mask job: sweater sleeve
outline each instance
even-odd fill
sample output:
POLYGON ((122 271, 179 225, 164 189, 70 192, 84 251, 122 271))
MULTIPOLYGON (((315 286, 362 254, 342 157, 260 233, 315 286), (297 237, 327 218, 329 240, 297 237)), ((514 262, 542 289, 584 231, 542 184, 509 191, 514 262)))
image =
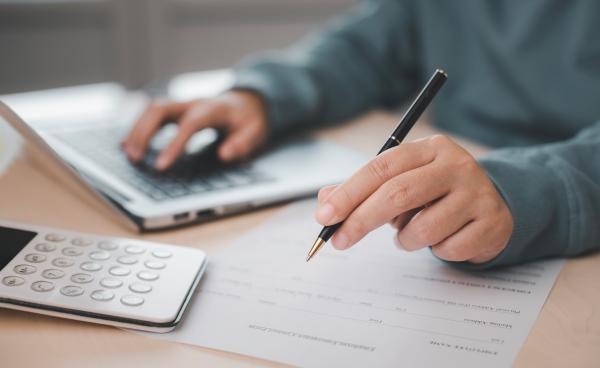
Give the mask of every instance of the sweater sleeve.
POLYGON ((371 0, 357 5, 347 13, 331 21, 322 31, 310 36, 286 50, 251 56, 236 67, 234 89, 251 90, 261 95, 266 102, 271 131, 276 133, 294 127, 310 124, 316 125, 343 121, 374 107, 389 107, 404 102, 416 89, 414 34, 405 2, 394 0, 371 0))
POLYGON ((483 264, 475 264, 460 262, 459 267, 476 270, 525 262, 548 257, 576 256, 600 249, 600 121, 568 141, 526 148, 518 148, 499 150, 480 160, 482 165, 510 208, 514 222, 514 230, 507 246, 495 259, 483 264))

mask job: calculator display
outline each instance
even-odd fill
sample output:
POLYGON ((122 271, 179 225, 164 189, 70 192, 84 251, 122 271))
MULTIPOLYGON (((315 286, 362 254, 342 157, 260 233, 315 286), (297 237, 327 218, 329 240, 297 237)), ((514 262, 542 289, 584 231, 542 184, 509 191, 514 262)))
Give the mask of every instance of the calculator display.
POLYGON ((36 232, 28 231, 0 226, 0 270, 2 269, 20 252, 37 234, 36 232))

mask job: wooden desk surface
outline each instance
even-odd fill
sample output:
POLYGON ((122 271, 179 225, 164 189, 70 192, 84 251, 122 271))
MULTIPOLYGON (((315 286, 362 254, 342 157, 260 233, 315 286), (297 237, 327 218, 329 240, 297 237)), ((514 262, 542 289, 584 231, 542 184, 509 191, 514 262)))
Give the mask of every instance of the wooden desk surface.
MULTIPOLYGON (((195 365, 216 367, 235 366, 281 366, 276 363, 199 347, 161 341, 109 327, 7 310, 0 310, 0 362, 3 367, 122 367, 153 367, 195 365)), ((600 367, 600 255, 594 255, 568 261, 560 276, 515 363, 516 367, 600 367)), ((26 157, 19 157, 0 178, 0 218, 108 235, 132 237, 139 236, 110 219, 105 211, 88 199, 69 193, 64 184, 43 172, 26 157)), ((145 239, 201 248, 210 254, 223 248, 235 235, 247 231, 277 212, 278 208, 269 208, 204 224, 171 231, 141 235, 145 239)), ((346 125, 321 131, 317 136, 335 140, 371 155, 377 151, 383 139, 392 129, 397 117, 381 113, 372 113, 346 125)), ((422 123, 414 129, 409 139, 431 134, 433 130, 422 123)), ((482 147, 459 140, 468 149, 476 155, 485 151, 482 147)))

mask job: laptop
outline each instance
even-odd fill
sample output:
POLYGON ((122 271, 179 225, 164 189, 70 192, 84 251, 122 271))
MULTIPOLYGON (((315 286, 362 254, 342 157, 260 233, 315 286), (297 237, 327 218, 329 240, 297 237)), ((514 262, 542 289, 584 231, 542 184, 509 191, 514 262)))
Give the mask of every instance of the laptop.
POLYGON ((276 203, 313 195, 323 186, 343 181, 366 161, 360 153, 331 142, 317 139, 305 138, 289 141, 267 149, 251 161, 227 166, 217 161, 215 148, 221 140, 217 131, 205 130, 195 135, 186 148, 186 154, 167 172, 161 173, 153 170, 153 163, 158 153, 174 133, 175 126, 166 129, 154 138, 146 158, 140 164, 132 165, 121 150, 120 141, 130 128, 125 124, 70 124, 35 127, 26 123, 4 103, 0 102, 0 118, 20 133, 26 141, 26 147, 37 152, 36 156, 50 162, 43 165, 73 178, 88 191, 100 198, 139 231, 156 230, 208 220, 276 203))

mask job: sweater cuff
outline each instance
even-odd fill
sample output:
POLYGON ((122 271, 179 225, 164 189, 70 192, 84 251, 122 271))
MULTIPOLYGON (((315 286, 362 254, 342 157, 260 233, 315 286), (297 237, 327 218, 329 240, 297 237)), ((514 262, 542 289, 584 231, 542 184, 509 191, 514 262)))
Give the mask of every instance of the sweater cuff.
POLYGON ((317 104, 317 94, 314 86, 306 76, 301 71, 278 63, 263 62, 254 65, 242 67, 235 70, 235 80, 231 89, 248 90, 258 94, 263 98, 267 111, 267 119, 271 134, 277 135, 311 118, 317 104))

